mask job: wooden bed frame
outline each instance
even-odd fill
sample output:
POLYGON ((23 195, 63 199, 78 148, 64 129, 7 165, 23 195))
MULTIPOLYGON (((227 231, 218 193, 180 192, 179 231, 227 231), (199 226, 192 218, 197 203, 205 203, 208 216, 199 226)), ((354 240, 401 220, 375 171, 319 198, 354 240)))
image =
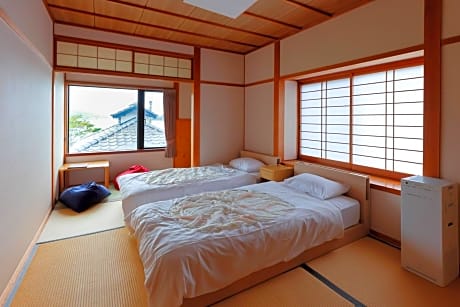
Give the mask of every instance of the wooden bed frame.
POLYGON ((277 164, 278 160, 279 162, 279 157, 277 156, 268 155, 260 153, 242 150, 241 152, 240 150, 240 156, 243 157, 249 157, 257 159, 265 163, 265 164, 272 165, 277 164))
POLYGON ((369 177, 361 174, 355 173, 311 163, 301 162, 297 162, 294 166, 294 174, 309 173, 316 174, 329 179, 349 184, 351 187, 347 195, 356 199, 360 202, 360 219, 359 223, 346 229, 343 238, 329 241, 319 246, 307 250, 295 258, 287 262, 281 262, 275 265, 249 275, 220 290, 193 298, 184 298, 183 306, 206 306, 217 302, 289 270, 298 266, 306 262, 359 239, 365 236, 369 233, 370 219, 370 205, 369 200, 370 190, 369 177))

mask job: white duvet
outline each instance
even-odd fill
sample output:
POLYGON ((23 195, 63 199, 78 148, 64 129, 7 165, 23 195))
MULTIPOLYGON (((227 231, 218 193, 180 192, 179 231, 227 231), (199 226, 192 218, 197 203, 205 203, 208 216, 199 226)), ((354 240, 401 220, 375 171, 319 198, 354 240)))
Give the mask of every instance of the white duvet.
POLYGON ((209 192, 182 198, 142 205, 134 210, 126 218, 127 225, 132 228, 139 244, 139 252, 143 263, 150 306, 181 306, 183 298, 190 298, 218 290, 245 276, 269 266, 292 259, 307 249, 343 236, 344 230, 340 209, 289 188, 281 183, 267 182, 219 192, 209 192))
POLYGON ((258 177, 252 174, 220 165, 214 165, 212 166, 206 166, 187 168, 171 168, 143 173, 129 174, 119 177, 117 181, 120 187, 120 191, 122 199, 122 206, 125 216, 130 213, 133 209, 143 204, 158 201, 175 198, 207 191, 213 191, 237 187, 257 183, 258 177))

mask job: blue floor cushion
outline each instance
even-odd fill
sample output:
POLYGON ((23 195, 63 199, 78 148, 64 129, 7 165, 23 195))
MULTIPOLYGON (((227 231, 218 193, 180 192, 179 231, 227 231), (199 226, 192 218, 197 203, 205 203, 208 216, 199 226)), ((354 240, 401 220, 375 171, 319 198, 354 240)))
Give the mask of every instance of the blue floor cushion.
POLYGON ((62 203, 73 210, 77 212, 81 212, 87 209, 91 206, 99 202, 112 193, 104 186, 93 181, 68 188, 63 191, 60 196, 59 199, 62 203))

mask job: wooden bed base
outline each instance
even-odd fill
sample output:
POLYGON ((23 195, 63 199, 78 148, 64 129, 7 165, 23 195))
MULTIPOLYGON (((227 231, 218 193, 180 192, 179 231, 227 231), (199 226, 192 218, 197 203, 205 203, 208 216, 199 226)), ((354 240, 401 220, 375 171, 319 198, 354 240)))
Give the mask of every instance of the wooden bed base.
POLYGON ((185 298, 182 306, 206 306, 215 303, 235 294, 294 268, 306 262, 359 239, 365 236, 369 233, 370 217, 369 198, 370 188, 368 176, 311 163, 297 162, 294 166, 294 174, 305 173, 305 172, 320 175, 326 178, 349 184, 351 188, 347 195, 356 199, 360 202, 360 220, 358 224, 346 229, 343 238, 329 241, 321 245, 307 250, 295 258, 287 262, 281 262, 275 265, 253 273, 243 278, 220 290, 193 298, 185 298))
POLYGON ((268 155, 260 153, 242 150, 241 152, 240 150, 240 156, 243 157, 249 157, 257 159, 265 163, 265 164, 272 165, 277 164, 278 160, 279 162, 279 157, 277 156, 268 155))

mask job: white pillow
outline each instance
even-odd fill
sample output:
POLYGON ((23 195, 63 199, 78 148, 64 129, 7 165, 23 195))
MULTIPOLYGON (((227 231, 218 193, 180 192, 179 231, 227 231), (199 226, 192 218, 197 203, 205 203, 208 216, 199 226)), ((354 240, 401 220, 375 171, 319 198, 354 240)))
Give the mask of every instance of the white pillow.
POLYGON ((233 168, 248 172, 258 172, 261 166, 265 165, 264 163, 256 159, 248 157, 243 157, 241 158, 237 158, 230 161, 229 164, 233 168))
POLYGON ((327 199, 341 195, 346 193, 350 189, 349 185, 330 180, 320 176, 308 173, 303 173, 286 179, 285 178, 284 182, 295 189, 306 193, 316 198, 323 199, 327 199))

